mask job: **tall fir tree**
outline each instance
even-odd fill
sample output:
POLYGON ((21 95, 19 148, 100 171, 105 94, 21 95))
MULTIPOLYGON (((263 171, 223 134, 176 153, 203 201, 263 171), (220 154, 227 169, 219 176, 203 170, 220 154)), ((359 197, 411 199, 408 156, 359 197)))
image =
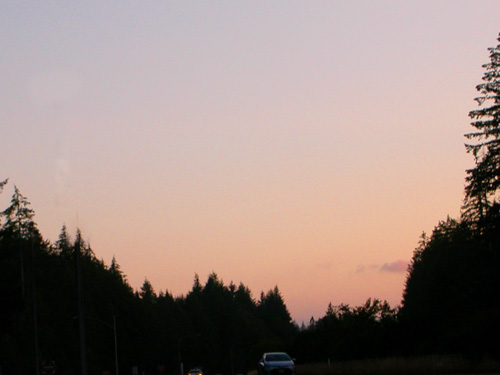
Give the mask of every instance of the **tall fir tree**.
POLYGON ((6 209, 2 213, 6 220, 6 221, 2 228, 3 231, 14 234, 18 238, 26 239, 38 233, 35 222, 32 220, 35 214, 34 210, 29 207, 31 203, 21 193, 17 186, 14 186, 14 193, 11 200, 11 205, 6 209))
MULTIPOLYGON (((474 222, 481 222, 496 199, 497 193, 500 188, 500 44, 495 47, 489 48, 490 56, 490 62, 482 66, 486 71, 482 77, 483 82, 475 87, 481 95, 475 99, 481 108, 470 112, 469 116, 473 120, 471 124, 477 131, 465 135, 468 140, 475 140, 476 143, 466 144, 466 150, 474 156, 475 166, 467 171, 464 208, 463 214, 465 219, 474 222)), ((500 43, 500 33, 498 39, 500 43)))
POLYGON ((53 248, 58 254, 67 256, 71 255, 73 251, 67 231, 67 228, 65 224, 64 224, 61 229, 58 239, 54 244, 53 248))

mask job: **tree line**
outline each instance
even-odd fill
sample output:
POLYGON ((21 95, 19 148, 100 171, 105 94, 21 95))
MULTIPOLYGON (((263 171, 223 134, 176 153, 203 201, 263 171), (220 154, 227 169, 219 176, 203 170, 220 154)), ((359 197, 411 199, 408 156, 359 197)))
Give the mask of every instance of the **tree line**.
POLYGON ((293 321, 278 286, 255 298, 247 286, 231 282, 227 285, 213 272, 203 284, 195 274, 192 289, 184 296, 174 296, 167 292, 156 292, 147 278, 138 290, 133 290, 114 257, 109 266, 97 257, 89 244, 84 242, 79 230, 72 242, 64 225, 54 244, 44 239, 37 227, 29 200, 16 187, 9 206, 3 211, 0 229, 0 297, 3 307, 0 311, 0 357, 1 375, 35 373, 35 366, 45 361, 54 361, 60 374, 81 374, 81 340, 79 326, 78 268, 81 268, 85 347, 85 363, 88 373, 116 372, 129 373, 134 366, 141 372, 178 374, 183 366, 184 374, 192 367, 202 367, 207 373, 240 374, 254 368, 259 357, 266 351, 288 351, 301 362, 329 359, 347 359, 389 354, 389 349, 380 347, 377 340, 384 340, 389 325, 393 331, 397 320, 397 309, 391 309, 387 302, 369 299, 364 306, 352 308, 347 305, 337 307, 329 306, 325 317, 300 327, 293 321))
POLYGON ((97 258, 90 245, 84 242, 79 231, 74 241, 70 241, 65 225, 55 243, 44 240, 33 219, 34 212, 25 196, 15 187, 10 206, 2 212, 3 221, 0 230, 0 280, 2 307, 0 311, 0 364, 3 374, 23 374, 35 372, 35 364, 48 360, 55 361, 59 373, 76 374, 80 372, 81 363, 78 318, 77 257, 80 257, 85 328, 86 365, 89 373, 115 372, 115 336, 119 370, 128 374, 133 367, 152 373, 163 372, 178 373, 181 362, 187 368, 201 366, 209 371, 225 373, 235 372, 252 365, 261 351, 276 348, 285 349, 292 340, 297 331, 277 286, 255 299, 246 285, 224 284, 215 273, 210 274, 204 285, 195 275, 192 289, 184 296, 173 297, 169 292, 156 293, 147 278, 139 290, 133 291, 115 258, 109 266, 97 258))
MULTIPOLYGON (((38 229, 28 200, 15 186, 10 204, 0 215, 0 374, 39 373, 40 362, 49 360, 55 362, 58 374, 79 374, 84 360, 89 373, 130 373, 135 366, 140 372, 174 374, 200 366, 208 373, 239 374, 255 367, 257 359, 265 351, 288 351, 299 363, 424 354, 458 354, 477 359, 486 356, 500 359, 499 345, 491 345, 500 335, 500 204, 497 199, 500 187, 500 44, 490 49, 490 62, 484 65, 483 83, 477 86, 479 109, 470 112, 474 132, 465 135, 470 142, 465 149, 474 156, 475 166, 467 171, 462 212, 459 218, 448 218, 438 223, 430 235, 423 233, 410 264, 400 306, 392 307, 385 301, 370 298, 362 306, 328 305, 324 316, 299 327, 292 319, 277 285, 256 299, 246 285, 226 284, 213 272, 203 284, 195 274, 192 288, 186 295, 174 296, 167 292, 156 292, 147 278, 139 290, 133 290, 115 258, 107 265, 99 259, 78 230, 73 241, 63 225, 58 239, 53 243, 45 239, 38 229)), ((0 183, 0 193, 9 181, 5 180, 0 183)))

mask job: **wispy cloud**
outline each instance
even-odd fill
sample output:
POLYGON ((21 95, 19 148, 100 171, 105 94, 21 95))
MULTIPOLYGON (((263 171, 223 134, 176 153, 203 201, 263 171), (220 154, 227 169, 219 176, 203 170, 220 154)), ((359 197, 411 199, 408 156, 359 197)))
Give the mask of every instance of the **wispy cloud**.
POLYGON ((390 263, 386 263, 381 266, 380 269, 381 272, 400 273, 406 272, 408 265, 408 261, 398 260, 397 261, 390 263))
POLYGON ((386 263, 379 265, 374 264, 366 266, 367 265, 358 265, 355 271, 357 273, 363 273, 367 271, 375 271, 389 273, 402 273, 406 272, 408 265, 408 261, 398 260, 394 262, 386 263))

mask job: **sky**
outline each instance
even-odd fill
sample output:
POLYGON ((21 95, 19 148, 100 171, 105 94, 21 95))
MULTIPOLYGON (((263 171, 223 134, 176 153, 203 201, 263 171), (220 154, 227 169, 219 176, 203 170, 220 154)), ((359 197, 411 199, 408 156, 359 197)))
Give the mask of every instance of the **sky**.
POLYGON ((203 284, 213 271, 225 282, 248 285, 255 299, 277 285, 295 322, 323 317, 329 304, 359 306, 370 297, 388 301, 393 307, 401 303, 407 268, 422 232, 430 233, 440 220, 460 215, 466 169, 472 166, 472 156, 466 154, 463 135, 471 130, 468 112, 477 107, 474 99, 488 59, 488 47, 496 46, 500 25, 500 2, 495 0, 347 1, 103 1, 79 2, 4 1, 0 6, 0 179, 9 178, 9 184, 0 197, 0 209, 7 207, 15 184, 31 203, 39 229, 45 238, 55 242, 64 223, 73 237, 78 227, 98 258, 109 265, 114 255, 134 290, 148 278, 156 292, 167 291, 178 297, 190 291, 196 273, 203 284))

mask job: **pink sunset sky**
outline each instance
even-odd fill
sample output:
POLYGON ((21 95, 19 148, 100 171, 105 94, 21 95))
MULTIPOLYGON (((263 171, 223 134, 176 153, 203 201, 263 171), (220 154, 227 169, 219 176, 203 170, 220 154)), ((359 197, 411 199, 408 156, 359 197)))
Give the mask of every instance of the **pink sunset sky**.
POLYGON ((472 157, 465 153, 463 134, 471 130, 468 112, 477 107, 473 100, 488 57, 487 48, 495 45, 500 26, 500 2, 487 0, 357 1, 239 1, 1 2, 0 7, 0 150, 0 180, 11 179, 0 200, 2 210, 7 206, 15 183, 32 204, 40 231, 48 240, 55 241, 64 223, 73 236, 78 226, 98 257, 109 264, 114 255, 133 288, 139 288, 146 277, 156 289, 178 295, 187 294, 197 273, 203 283, 212 271, 226 283, 245 283, 256 298, 277 284, 293 317, 298 323, 323 316, 329 303, 359 305, 371 297, 389 301, 393 307, 401 302, 407 268, 422 231, 430 233, 439 220, 459 216, 466 169, 472 165, 472 157))

